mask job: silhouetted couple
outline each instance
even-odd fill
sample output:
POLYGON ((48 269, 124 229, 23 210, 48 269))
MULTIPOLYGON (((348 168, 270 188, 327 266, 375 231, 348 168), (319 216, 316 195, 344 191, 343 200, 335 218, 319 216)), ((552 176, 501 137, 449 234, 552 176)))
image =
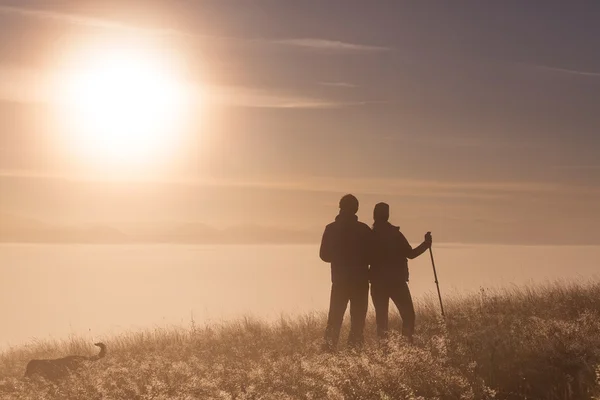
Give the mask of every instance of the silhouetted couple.
POLYGON ((339 205, 340 211, 334 222, 325 228, 320 249, 320 256, 322 260, 331 264, 331 275, 332 283, 329 312, 325 337, 326 349, 333 350, 337 347, 340 331, 347 306, 350 301, 351 328, 348 342, 350 347, 360 347, 364 341, 363 333, 368 307, 369 281, 371 285, 371 294, 376 313, 377 331, 380 338, 385 338, 388 330, 388 310, 390 298, 396 304, 402 319, 402 334, 411 342, 415 323, 415 313, 408 285, 408 258, 412 259, 422 254, 431 246, 432 241, 430 233, 425 234, 425 241, 413 249, 399 229, 389 223, 389 205, 379 202, 375 207, 373 215, 374 219, 373 230, 358 220, 356 214, 360 205, 357 198, 349 194, 341 198, 339 205))

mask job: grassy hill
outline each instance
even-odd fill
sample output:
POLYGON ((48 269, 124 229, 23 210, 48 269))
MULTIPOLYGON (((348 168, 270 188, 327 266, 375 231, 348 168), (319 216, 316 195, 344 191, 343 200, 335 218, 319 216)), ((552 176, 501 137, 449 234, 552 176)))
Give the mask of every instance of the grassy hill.
MULTIPOLYGON (((400 338, 394 336, 386 346, 379 345, 374 335, 374 322, 371 316, 367 325, 367 345, 363 351, 356 353, 343 348, 335 355, 321 353, 320 348, 324 325, 324 314, 307 315, 270 324, 258 320, 246 319, 224 324, 199 327, 192 323, 188 329, 167 329, 141 332, 105 339, 109 352, 107 357, 57 385, 42 381, 22 378, 28 359, 58 357, 68 354, 92 354, 92 344, 77 338, 62 342, 42 342, 0 353, 0 399, 156 399, 489 399, 600 399, 600 282, 577 285, 559 284, 534 288, 523 288, 448 299, 446 322, 439 319, 435 299, 426 299, 417 303, 418 333, 414 347, 407 344, 400 338)), ((400 324, 397 317, 391 325, 400 324)))

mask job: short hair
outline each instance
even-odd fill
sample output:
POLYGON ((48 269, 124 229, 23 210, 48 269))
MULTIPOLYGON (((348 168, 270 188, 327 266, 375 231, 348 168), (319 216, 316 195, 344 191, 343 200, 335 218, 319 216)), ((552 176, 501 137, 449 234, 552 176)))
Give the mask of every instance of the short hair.
POLYGON ((373 216, 374 221, 379 222, 387 222, 389 219, 389 209, 390 209, 388 204, 383 202, 381 202, 376 204, 374 209, 373 216))
POLYGON ((355 213, 358 211, 359 206, 359 202, 357 198, 351 194, 346 194, 340 199, 339 203, 339 207, 341 211, 343 211, 355 213))

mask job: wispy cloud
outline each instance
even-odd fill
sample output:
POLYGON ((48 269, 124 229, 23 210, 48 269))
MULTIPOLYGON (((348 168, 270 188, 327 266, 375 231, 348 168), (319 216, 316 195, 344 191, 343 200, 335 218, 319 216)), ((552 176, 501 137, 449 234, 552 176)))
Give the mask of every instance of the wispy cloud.
POLYGON ((443 134, 413 135, 405 134, 401 135, 395 134, 389 134, 382 137, 383 140, 398 145, 405 145, 414 144, 445 148, 469 148, 476 149, 483 148, 506 149, 538 148, 540 144, 532 140, 522 139, 517 140, 506 137, 501 137, 498 135, 473 135, 458 133, 453 135, 443 134))
POLYGON ((280 40, 215 36, 186 31, 174 28, 164 28, 154 29, 137 27, 117 21, 72 13, 52 11, 46 9, 0 5, 0 14, 18 15, 26 18, 47 19, 61 21, 65 23, 105 29, 132 31, 140 34, 153 35, 162 35, 181 36, 195 38, 209 38, 217 40, 245 41, 249 42, 290 46, 308 49, 338 52, 377 52, 391 50, 386 47, 351 43, 340 41, 315 38, 293 38, 280 40))
POLYGON ((377 103, 368 101, 340 101, 314 97, 310 97, 286 93, 279 93, 274 90, 264 90, 255 88, 241 87, 233 87, 215 86, 207 92, 206 100, 212 103, 224 105, 249 107, 270 108, 308 108, 316 109, 333 108, 354 107, 377 103))
POLYGON ((318 84, 325 86, 335 87, 346 88, 356 88, 358 85, 346 82, 321 82, 318 84))
POLYGON ((532 65, 528 64, 527 66, 540 70, 551 72, 559 74, 563 74, 579 76, 590 77, 600 77, 600 72, 592 71, 587 71, 570 69, 540 65, 532 65))
POLYGON ((562 170, 591 170, 596 171, 596 170, 600 171, 600 165, 590 164, 587 165, 584 164, 580 165, 558 165, 554 167, 555 169, 562 170))
POLYGON ((273 43, 315 50, 331 51, 336 52, 375 52, 390 51, 391 49, 387 47, 350 43, 341 41, 313 38, 303 38, 299 39, 285 39, 272 41, 273 43))
MULTIPOLYGON (((0 5, 0 14, 45 20, 55 20, 63 23, 103 29, 132 32, 143 35, 168 35, 254 43, 258 42, 266 45, 289 46, 303 48, 321 49, 328 51, 363 52, 387 50, 382 47, 362 45, 336 41, 317 39, 291 39, 281 40, 223 37, 210 36, 171 28, 151 29, 137 27, 120 22, 86 15, 36 8, 0 5)), ((261 88, 220 86, 222 87, 201 87, 199 91, 203 101, 223 105, 245 107, 321 109, 330 108, 353 107, 377 103, 373 101, 341 101, 303 94, 278 92, 276 88, 265 89, 261 88)), ((0 65, 0 99, 26 102, 53 101, 52 85, 56 79, 47 71, 22 70, 0 65)), ((356 85, 344 82, 324 82, 323 85, 351 88, 356 85)))
POLYGON ((23 17, 30 18, 61 21, 66 23, 106 29, 117 30, 135 31, 139 33, 155 35, 171 35, 196 36, 180 30, 174 29, 151 29, 135 27, 127 24, 111 20, 98 18, 71 13, 53 11, 42 9, 37 9, 25 7, 5 6, 0 5, 0 14, 18 15, 23 17))

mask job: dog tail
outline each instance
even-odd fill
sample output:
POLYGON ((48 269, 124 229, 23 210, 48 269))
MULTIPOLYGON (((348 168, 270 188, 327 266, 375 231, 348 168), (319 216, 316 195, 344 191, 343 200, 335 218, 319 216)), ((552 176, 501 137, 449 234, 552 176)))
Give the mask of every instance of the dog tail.
POLYGON ((107 351, 106 346, 104 343, 98 342, 100 343, 95 343, 94 345, 99 347, 100 349, 100 351, 97 355, 87 358, 91 361, 96 361, 106 356, 107 351))

